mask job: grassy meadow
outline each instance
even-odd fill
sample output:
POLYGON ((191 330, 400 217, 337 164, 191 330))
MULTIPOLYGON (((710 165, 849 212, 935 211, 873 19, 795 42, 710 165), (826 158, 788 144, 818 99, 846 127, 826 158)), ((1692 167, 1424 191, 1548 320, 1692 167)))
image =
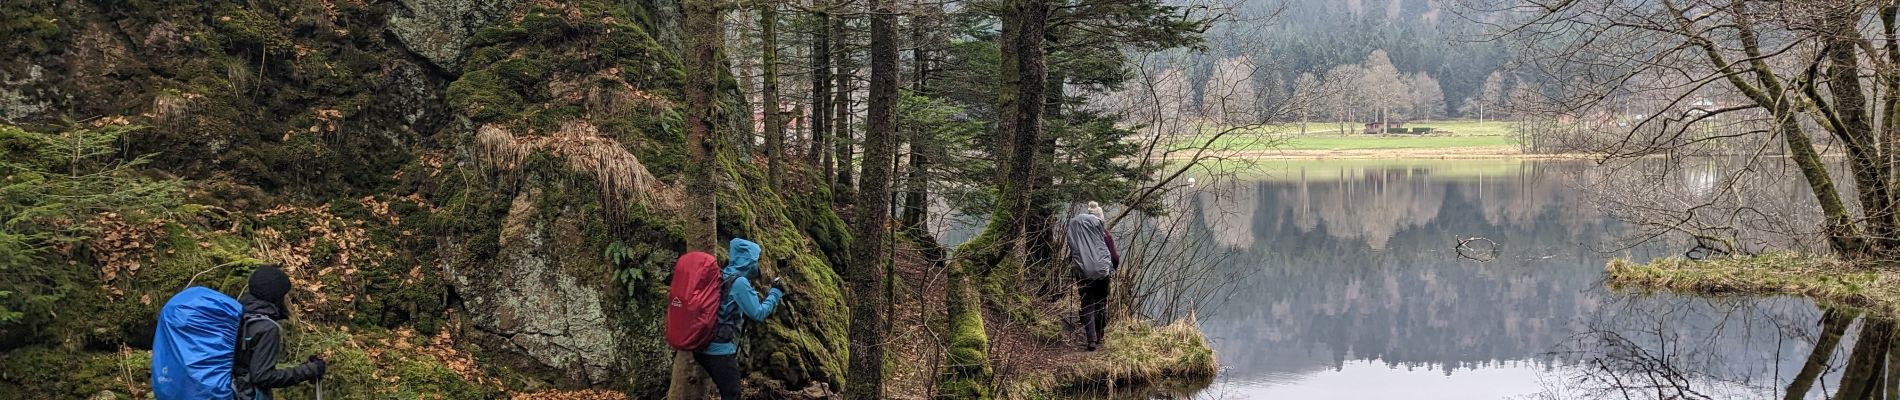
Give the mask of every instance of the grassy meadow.
MULTIPOLYGON (((1307 124, 1306 134, 1301 134, 1299 124, 1269 124, 1244 132, 1231 133, 1215 141, 1214 148, 1243 151, 1304 151, 1424 149, 1508 149, 1517 146, 1517 140, 1510 135, 1510 122, 1499 121, 1452 120, 1448 121, 1424 121, 1405 124, 1406 128, 1435 128, 1431 135, 1367 135, 1359 133, 1363 126, 1355 123, 1349 126, 1350 133, 1341 134, 1337 124, 1318 122, 1307 124)), ((1179 138, 1176 142, 1181 147, 1204 145, 1215 132, 1208 131, 1196 136, 1179 138)))

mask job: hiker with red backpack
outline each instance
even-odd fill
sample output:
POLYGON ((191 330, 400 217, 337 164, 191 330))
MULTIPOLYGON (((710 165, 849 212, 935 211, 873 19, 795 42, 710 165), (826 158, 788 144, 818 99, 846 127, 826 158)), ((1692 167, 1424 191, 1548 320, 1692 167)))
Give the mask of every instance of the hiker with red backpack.
MULTIPOLYGON (((777 287, 770 288, 762 300, 749 279, 759 272, 760 245, 744 239, 736 238, 729 244, 729 263, 722 269, 716 268, 713 256, 704 252, 694 251, 682 255, 675 267, 666 319, 666 340, 675 349, 694 352, 694 359, 713 380, 723 400, 740 399, 742 374, 736 356, 738 348, 736 341, 746 319, 763 322, 772 312, 783 297, 783 291, 777 287)), ((779 286, 775 278, 772 286, 779 286)))

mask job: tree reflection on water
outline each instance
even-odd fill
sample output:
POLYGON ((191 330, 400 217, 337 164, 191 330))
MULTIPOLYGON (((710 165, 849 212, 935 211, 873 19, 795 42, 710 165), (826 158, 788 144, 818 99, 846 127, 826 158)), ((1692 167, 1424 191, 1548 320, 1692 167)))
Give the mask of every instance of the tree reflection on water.
POLYGON ((1848 308, 1807 306, 1805 301, 1789 299, 1705 299, 1634 295, 1619 301, 1624 305, 1592 322, 1591 329, 1575 336, 1553 354, 1559 358, 1572 360, 1567 368, 1554 369, 1538 399, 1891 399, 1900 398, 1900 368, 1889 368, 1894 359, 1896 319, 1848 308), (1713 308, 1725 310, 1706 319, 1692 317, 1683 310, 1713 308))

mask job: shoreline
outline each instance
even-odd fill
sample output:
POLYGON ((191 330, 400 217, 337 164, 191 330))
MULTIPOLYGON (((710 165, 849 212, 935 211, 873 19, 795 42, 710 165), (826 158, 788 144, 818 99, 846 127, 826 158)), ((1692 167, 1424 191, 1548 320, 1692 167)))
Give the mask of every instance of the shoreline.
POLYGON ((1809 299, 1822 306, 1841 306, 1865 309, 1891 315, 1900 315, 1900 273, 1859 266, 1827 256, 1785 253, 1696 261, 1674 257, 1639 263, 1621 259, 1611 261, 1605 265, 1605 284, 1616 291, 1665 292, 1706 296, 1796 296, 1809 299))
MULTIPOLYGON (((1240 150, 1224 152, 1227 158, 1238 160, 1344 160, 1390 159, 1494 160, 1507 159, 1523 160, 1588 159, 1596 156, 1584 153, 1524 153, 1515 148, 1485 147, 1449 147, 1445 148, 1385 148, 1363 149, 1278 149, 1240 150)), ((1173 156, 1167 160, 1183 160, 1191 158, 1186 156, 1173 156)))

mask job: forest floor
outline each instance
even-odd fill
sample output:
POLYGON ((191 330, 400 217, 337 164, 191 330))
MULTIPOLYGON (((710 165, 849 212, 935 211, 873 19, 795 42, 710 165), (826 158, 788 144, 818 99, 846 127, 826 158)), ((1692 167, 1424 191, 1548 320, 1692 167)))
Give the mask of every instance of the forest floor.
POLYGON ((1892 315, 1900 315, 1900 273, 1853 264, 1827 256, 1791 254, 1770 254, 1748 257, 1733 257, 1696 261, 1675 257, 1643 263, 1615 260, 1606 265, 1606 283, 1617 290, 1662 291, 1714 296, 1802 296, 1822 303, 1861 308, 1892 315))
MULTIPOLYGON (((1008 315, 986 306, 985 327, 990 343, 989 351, 998 386, 995 392, 998 398, 1031 398, 1070 394, 1080 391, 1123 394, 1203 387, 1213 378, 1215 366, 1212 353, 1192 320, 1158 327, 1124 317, 1112 324, 1105 338, 1104 350, 1087 352, 1075 327, 1078 304, 1066 289, 1052 300, 1032 297, 1039 316, 1060 322, 1064 329, 1061 340, 1052 341, 1038 337, 1025 324, 1016 324, 1008 315)), ((886 389, 890 399, 935 399, 937 371, 941 370, 946 312, 943 308, 947 274, 939 260, 927 260, 922 250, 909 240, 899 240, 895 265, 898 283, 889 338, 893 366, 886 389)))

